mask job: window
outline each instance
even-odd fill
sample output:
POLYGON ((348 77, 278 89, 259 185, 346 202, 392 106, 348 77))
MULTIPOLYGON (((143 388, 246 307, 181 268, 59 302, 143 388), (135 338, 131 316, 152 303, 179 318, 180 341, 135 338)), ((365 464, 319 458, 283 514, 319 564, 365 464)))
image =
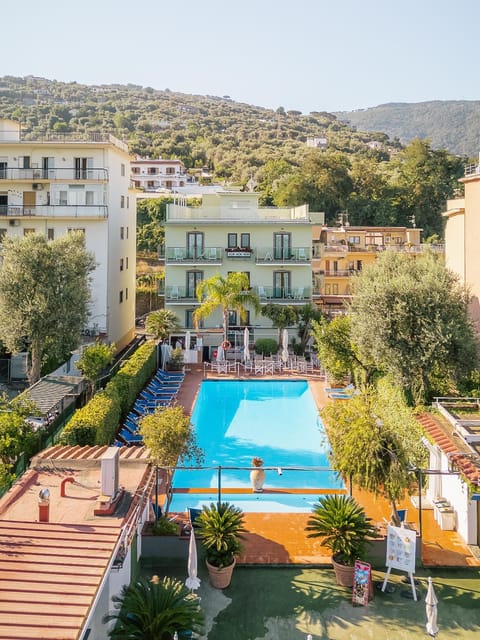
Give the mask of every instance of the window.
POLYGON ((60 206, 64 206, 68 205, 68 192, 66 191, 60 191, 59 194, 59 204, 60 206))
POLYGON ((126 287, 125 292, 125 300, 128 300, 128 287, 126 287))
POLYGON ((126 237, 128 240, 129 236, 129 228, 127 225, 126 230, 126 237))
POLYGON ((188 298, 196 298, 196 289, 199 283, 203 280, 203 275, 204 277, 203 271, 188 271, 186 274, 187 285, 186 296, 188 298))
POLYGON ((360 244, 360 236, 349 236, 348 239, 348 244, 353 244, 351 245, 360 244))
POLYGON ((69 228, 67 229, 68 233, 79 232, 83 233, 85 236, 85 228, 69 228))
POLYGON ((157 168, 155 167, 149 167, 148 169, 148 173, 149 175, 153 175, 157 174, 157 168))
POLYGON ((281 260, 290 259, 291 255, 291 233, 274 233, 274 258, 277 260, 281 260))
POLYGON ((127 196, 126 201, 126 205, 127 209, 128 209, 130 205, 129 196, 127 196))
POLYGON ((273 273, 274 283, 273 298, 288 298, 291 294, 290 287, 291 289, 291 276, 290 272, 286 271, 277 271, 273 273))
POLYGON ((120 258, 120 271, 123 271, 124 267, 124 259, 122 258, 120 258))
POLYGON ((30 158, 30 156, 20 156, 19 159, 20 168, 26 169, 30 169, 31 165, 30 158))
POLYGON ((187 257, 195 259, 199 258, 203 255, 204 251, 204 232, 187 232, 187 257))
POLYGON ((237 326, 237 312, 235 311, 229 311, 228 314, 228 323, 229 327, 232 327, 237 326))
POLYGON ((125 236, 125 230, 123 226, 121 226, 120 229, 120 239, 122 239, 123 240, 125 236))
POLYGON ((228 233, 227 240, 227 247, 230 248, 236 248, 237 246, 237 233, 228 233))
POLYGON ((125 265, 126 270, 128 270, 129 266, 129 260, 128 255, 125 260, 126 264, 125 265))
POLYGON ((125 207, 125 196, 123 195, 121 195, 120 200, 120 207, 123 208, 125 207))
POLYGON ((140 168, 138 167, 132 167, 132 173, 135 174, 139 174, 140 172, 140 168))
POLYGON ((86 191, 85 197, 85 202, 87 206, 91 206, 94 205, 94 192, 92 191, 86 191))
POLYGON ((120 304, 123 303, 123 290, 121 290, 119 294, 119 302, 120 304))
MULTIPOLYGON (((194 329, 195 327, 194 316, 194 311, 193 309, 189 309, 185 311, 185 328, 190 329, 194 329)), ((203 320, 201 318, 198 322, 198 328, 202 329, 204 326, 203 320)))
POLYGON ((250 248, 250 233, 241 233, 241 241, 240 246, 243 248, 250 248))
POLYGON ((147 187, 148 189, 152 189, 156 186, 155 185, 154 181, 147 181, 147 187))
POLYGON ((93 177, 93 157, 75 157, 74 160, 74 165, 75 169, 74 174, 75 179, 85 179, 93 177))
POLYGON ((51 241, 54 240, 54 228, 48 228, 47 231, 47 240, 51 241))
POLYGON ((25 236, 36 233, 35 232, 35 229, 31 228, 24 228, 23 232, 24 236, 25 236))
POLYGON ((173 167, 167 167, 166 169, 166 173, 167 175, 171 175, 175 173, 175 168, 173 167))
POLYGON ((125 176, 125 164, 123 163, 121 163, 121 175, 122 177, 125 176))

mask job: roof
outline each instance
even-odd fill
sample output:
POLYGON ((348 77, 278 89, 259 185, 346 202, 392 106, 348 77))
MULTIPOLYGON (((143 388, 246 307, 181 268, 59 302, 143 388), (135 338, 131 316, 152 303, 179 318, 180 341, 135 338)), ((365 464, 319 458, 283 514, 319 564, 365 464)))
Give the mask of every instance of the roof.
POLYGON ((124 493, 117 509, 112 516, 95 516, 94 512, 101 494, 101 457, 108 447, 80 447, 56 446, 43 451, 32 460, 31 467, 0 501, 0 639, 77 640, 109 564, 113 561, 123 526, 138 501, 139 488, 143 486, 151 471, 148 462, 149 450, 144 447, 119 447, 119 482, 124 488, 124 493), (48 522, 40 522, 39 489, 48 489, 50 494, 48 522), (74 480, 65 485, 65 496, 61 497, 61 484, 67 478, 74 480))
POLYGON ((447 433, 447 428, 442 425, 430 414, 425 413, 417 416, 417 419, 426 432, 455 465, 468 481, 476 485, 480 485, 480 456, 474 453, 460 438, 460 436, 453 431, 447 433))
POLYGON ((46 414, 57 407, 65 397, 79 396, 83 389, 85 384, 85 379, 81 377, 67 376, 45 376, 22 394, 34 402, 42 415, 46 414))

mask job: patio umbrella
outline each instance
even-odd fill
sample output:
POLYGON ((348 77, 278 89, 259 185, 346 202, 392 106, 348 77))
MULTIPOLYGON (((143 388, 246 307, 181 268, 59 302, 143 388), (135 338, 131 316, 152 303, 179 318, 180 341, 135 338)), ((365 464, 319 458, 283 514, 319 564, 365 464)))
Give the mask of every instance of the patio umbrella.
POLYGON ((171 347, 168 343, 164 342, 161 346, 161 368, 164 369, 166 368, 166 365, 170 359, 171 351, 172 351, 171 347))
POLYGON ((225 360, 225 355, 223 347, 220 344, 217 349, 217 356, 216 358, 217 362, 221 362, 225 360))
POLYGON ((191 337, 190 331, 187 330, 185 337, 185 351, 190 351, 191 337))
POLYGON ((244 361, 245 363, 250 361, 249 340, 249 331, 248 327, 245 327, 244 334, 244 361))
POLYGON ((188 576, 185 582, 186 586, 193 591, 200 587, 200 580, 197 575, 197 551, 194 530, 193 526, 192 526, 190 535, 189 548, 188 565, 187 563, 188 576))
POLYGON ((281 358, 284 364, 286 364, 288 360, 289 356, 288 349, 288 340, 289 340, 287 328, 286 330, 285 327, 282 331, 282 347, 281 358))
POLYGON ((438 600, 435 593, 433 585, 432 579, 430 576, 428 579, 428 587, 427 594, 425 599, 426 607, 426 615, 427 619, 426 626, 427 633, 432 636, 436 636, 439 631, 437 624, 437 606, 438 600))

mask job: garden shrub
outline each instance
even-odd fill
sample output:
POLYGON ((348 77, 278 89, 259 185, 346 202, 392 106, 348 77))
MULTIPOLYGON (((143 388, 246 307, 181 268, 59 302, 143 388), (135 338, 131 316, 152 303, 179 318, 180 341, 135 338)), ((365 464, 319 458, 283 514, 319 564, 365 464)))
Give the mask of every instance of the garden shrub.
POLYGON ((256 341, 255 346, 255 352, 260 355, 267 356, 278 353, 278 348, 279 346, 277 341, 273 339, 269 338, 261 338, 256 341))

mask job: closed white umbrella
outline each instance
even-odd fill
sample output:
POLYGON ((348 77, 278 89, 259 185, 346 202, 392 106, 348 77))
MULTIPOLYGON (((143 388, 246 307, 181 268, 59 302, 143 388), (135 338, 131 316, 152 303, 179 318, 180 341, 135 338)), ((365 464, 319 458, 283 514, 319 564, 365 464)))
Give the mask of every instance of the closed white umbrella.
POLYGON ((223 362, 225 359, 225 353, 223 348, 220 344, 217 349, 217 356, 216 358, 217 362, 223 362))
POLYGON ((161 345, 161 368, 164 369, 166 368, 166 365, 170 359, 171 353, 172 350, 170 345, 166 342, 161 345))
POLYGON ((286 364, 288 360, 289 356, 288 349, 288 339, 289 341, 288 333, 287 329, 284 328, 282 332, 282 347, 281 358, 284 364, 286 364))
POLYGON ((200 580, 197 575, 197 551, 195 538, 193 525, 190 534, 188 563, 187 568, 188 572, 188 576, 185 582, 186 586, 193 591, 200 587, 200 580))
POLYGON ((248 327, 245 327, 244 334, 244 361, 245 363, 250 361, 249 340, 249 331, 248 327))
POLYGON ((187 331, 185 337, 185 350, 188 351, 190 350, 191 340, 191 336, 190 331, 187 331))
POLYGON ((428 587, 427 594, 425 599, 426 607, 426 615, 427 619, 426 626, 427 633, 432 636, 436 636, 439 631, 437 624, 437 608, 438 600, 435 593, 433 585, 432 579, 430 576, 428 579, 428 587))

